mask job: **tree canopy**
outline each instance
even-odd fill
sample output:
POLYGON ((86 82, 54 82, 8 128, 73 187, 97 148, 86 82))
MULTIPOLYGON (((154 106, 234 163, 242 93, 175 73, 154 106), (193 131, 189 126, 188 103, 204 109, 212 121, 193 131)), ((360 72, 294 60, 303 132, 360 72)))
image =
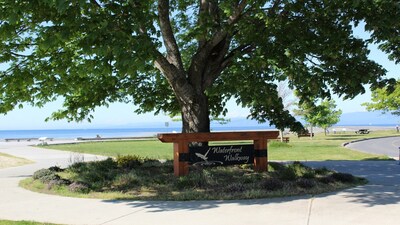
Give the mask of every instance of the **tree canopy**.
POLYGON ((336 111, 336 104, 334 100, 323 99, 319 105, 307 103, 302 103, 299 107, 302 112, 303 119, 307 122, 312 126, 322 127, 326 136, 327 129, 333 125, 334 125, 340 121, 340 117, 342 113, 340 109, 336 111))
POLYGON ((394 115, 400 116, 400 81, 397 81, 394 90, 388 90, 388 88, 381 88, 377 89, 372 92, 371 102, 363 103, 363 105, 367 107, 367 110, 371 111, 380 110, 384 112, 389 112, 393 114, 394 115))
POLYGON ((51 115, 53 119, 83 120, 89 118, 96 107, 116 102, 132 103, 139 106, 138 113, 154 111, 182 115, 183 132, 209 132, 209 118, 226 114, 226 102, 234 97, 239 105, 250 108, 250 117, 261 122, 269 121, 279 128, 289 127, 293 130, 300 129, 300 125, 284 107, 277 93, 277 82, 286 80, 290 88, 299 91, 300 101, 306 101, 310 98, 329 98, 333 93, 348 99, 365 92, 364 85, 369 84, 374 88, 383 86, 389 83, 384 77, 386 71, 379 65, 368 58, 367 43, 376 42, 395 60, 399 60, 399 29, 400 7, 398 1, 382 1, 374 0, 352 1, 310 0, 197 0, 79 0, 73 1, 51 0, 2 0, 0 4, 0 63, 8 68, 0 72, 0 113, 5 113, 26 102, 39 107, 60 97, 64 100, 63 108, 51 115), (362 21, 366 23, 365 29, 371 32, 371 40, 363 40, 353 35, 353 27, 362 21))

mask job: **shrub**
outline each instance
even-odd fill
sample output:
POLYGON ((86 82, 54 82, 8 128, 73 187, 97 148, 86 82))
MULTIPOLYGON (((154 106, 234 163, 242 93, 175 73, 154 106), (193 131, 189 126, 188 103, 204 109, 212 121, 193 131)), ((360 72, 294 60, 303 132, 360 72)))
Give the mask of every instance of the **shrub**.
POLYGON ((117 168, 117 163, 111 158, 107 158, 107 159, 99 161, 85 162, 78 162, 71 165, 68 169, 73 172, 77 173, 81 173, 86 171, 89 170, 104 171, 108 171, 117 168))
POLYGON ((285 170, 280 171, 278 175, 280 179, 287 181, 293 181, 297 179, 297 175, 295 171, 292 167, 288 167, 288 168, 283 169, 285 170))
POLYGON ((335 181, 335 179, 333 177, 329 176, 326 176, 318 178, 318 181, 322 183, 327 184, 334 183, 335 181))
POLYGON ((309 188, 313 188, 316 184, 316 182, 314 180, 310 179, 301 178, 296 181, 296 185, 302 188, 309 189, 309 188))
POLYGON ((107 159, 99 161, 95 161, 89 162, 87 164, 90 169, 97 170, 108 170, 115 169, 117 168, 117 164, 114 159, 110 158, 107 158, 107 159))
POLYGON ((113 187, 118 190, 125 190, 139 185, 140 183, 140 178, 137 174, 130 172, 132 173, 124 173, 117 176, 116 177, 113 182, 113 187))
POLYGON ((58 186, 69 185, 72 183, 68 180, 64 179, 59 179, 55 180, 52 180, 48 182, 47 187, 48 190, 52 189, 54 186, 58 186))
POLYGON ((54 173, 50 174, 46 176, 42 176, 41 178, 38 179, 43 183, 48 183, 52 181, 60 180, 61 179, 60 176, 54 173))
POLYGON ((89 186, 87 184, 80 182, 74 182, 72 183, 68 186, 68 190, 72 192, 87 193, 90 191, 89 186))
POLYGON ((311 167, 306 166, 300 162, 296 161, 294 162, 293 163, 293 164, 287 166, 288 168, 292 168, 298 177, 302 177, 305 173, 312 172, 314 171, 310 168, 311 167))
POLYGON ((83 162, 77 162, 72 164, 67 168, 67 169, 71 171, 72 172, 80 173, 78 172, 82 171, 87 170, 88 166, 87 167, 87 163, 83 162))
POLYGON ((72 180, 81 182, 85 184, 90 184, 91 190, 101 190, 105 186, 110 185, 118 172, 117 169, 117 164, 113 159, 109 158, 108 159, 100 161, 87 162, 83 163, 77 163, 70 166, 68 170, 74 175, 72 175, 73 179, 72 180))
POLYGON ((58 180, 61 178, 55 172, 49 169, 42 169, 35 172, 32 177, 35 180, 39 180, 43 183, 48 183, 53 180, 58 180))
POLYGON ((179 189, 194 188, 200 188, 206 186, 207 182, 207 178, 205 177, 204 172, 203 172, 197 171, 199 172, 193 172, 186 176, 180 177, 177 179, 177 183, 176 184, 179 189))
POLYGON ((334 180, 345 183, 350 183, 355 181, 355 177, 351 174, 347 173, 333 173, 331 176, 334 180))
POLYGON ((245 186, 241 183, 233 183, 228 185, 227 185, 225 189, 225 191, 230 192, 244 192, 246 190, 245 186))
POLYGON ((58 172, 62 172, 65 170, 57 166, 53 166, 47 169, 51 170, 49 171, 58 172))
POLYGON ((142 165, 144 163, 144 159, 142 157, 135 155, 122 155, 124 156, 119 155, 116 159, 116 163, 119 168, 125 169, 129 170, 142 165))
POLYGON ((48 176, 55 173, 53 172, 55 171, 52 171, 48 169, 41 169, 35 172, 34 173, 32 177, 35 180, 37 180, 41 178, 41 177, 48 176))
POLYGON ((323 168, 317 168, 314 170, 316 175, 321 175, 323 176, 328 174, 332 172, 331 171, 325 167, 321 167, 323 168))
POLYGON ((275 162, 270 162, 268 163, 269 171, 273 171, 277 172, 281 171, 285 169, 285 166, 283 164, 275 162))
POLYGON ((310 171, 306 171, 302 176, 302 178, 309 179, 314 179, 316 176, 315 172, 311 170, 310 171))
POLYGON ((262 184, 262 187, 267 190, 270 191, 275 191, 283 188, 284 186, 284 181, 283 183, 280 179, 274 178, 268 178, 270 179, 266 179, 262 184))
POLYGON ((157 168, 165 166, 167 163, 167 161, 161 162, 160 160, 150 159, 144 159, 143 163, 141 167, 144 168, 150 168, 157 167, 157 168))

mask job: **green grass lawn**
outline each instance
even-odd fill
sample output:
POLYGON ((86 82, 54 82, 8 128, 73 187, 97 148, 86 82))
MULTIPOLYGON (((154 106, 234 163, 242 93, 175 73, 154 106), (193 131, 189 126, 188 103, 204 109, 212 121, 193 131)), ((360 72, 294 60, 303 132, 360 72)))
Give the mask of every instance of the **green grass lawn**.
MULTIPOLYGON (((317 133, 313 140, 306 137, 298 138, 294 135, 290 135, 290 141, 288 144, 284 143, 270 142, 268 151, 269 160, 305 160, 310 161, 314 160, 318 161, 329 160, 360 160, 383 159, 388 159, 388 157, 369 154, 351 150, 347 148, 342 147, 343 143, 353 140, 365 138, 399 135, 393 131, 376 131, 366 135, 355 135, 352 131, 345 134, 333 134, 326 136, 321 133, 317 133)), ((173 148, 171 143, 163 143, 155 139, 153 140, 115 141, 93 142, 76 144, 54 145, 46 146, 46 148, 76 152, 94 154, 115 157, 118 155, 136 155, 156 159, 173 159, 173 148)), ((225 142, 216 142, 210 144, 228 144, 225 142)))
POLYGON ((82 143, 76 144, 54 145, 44 146, 45 148, 52 149, 69 151, 74 152, 85 153, 108 156, 115 157, 119 155, 138 155, 144 157, 148 157, 156 159, 172 159, 172 144, 161 143, 161 142, 155 139, 153 140, 145 140, 123 141, 115 141, 93 142, 82 143))

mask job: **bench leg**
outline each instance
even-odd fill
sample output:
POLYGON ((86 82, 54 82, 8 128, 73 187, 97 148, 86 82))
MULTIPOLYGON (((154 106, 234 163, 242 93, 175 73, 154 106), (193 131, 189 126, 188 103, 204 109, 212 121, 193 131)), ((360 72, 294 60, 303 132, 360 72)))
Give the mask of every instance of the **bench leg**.
POLYGON ((189 166, 188 162, 182 162, 178 159, 181 157, 179 157, 181 153, 188 153, 189 151, 189 147, 187 142, 178 142, 180 143, 175 143, 173 144, 174 152, 174 175, 177 176, 183 176, 188 175, 189 171, 189 166))
POLYGON ((268 171, 268 163, 267 144, 267 140, 261 139, 259 140, 254 140, 254 148, 255 152, 254 163, 254 170, 258 172, 261 172, 268 171), (264 157, 263 152, 265 152, 265 156, 264 157))

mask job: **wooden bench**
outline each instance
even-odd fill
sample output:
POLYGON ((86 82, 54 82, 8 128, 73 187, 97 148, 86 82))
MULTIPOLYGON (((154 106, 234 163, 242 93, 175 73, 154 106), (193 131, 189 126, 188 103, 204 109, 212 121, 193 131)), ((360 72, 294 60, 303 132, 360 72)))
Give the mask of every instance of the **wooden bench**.
POLYGON ((314 133, 310 134, 311 133, 299 133, 301 134, 297 134, 298 138, 303 137, 314 137, 314 133))
MULTIPOLYGON (((158 134, 158 139, 162 142, 169 143, 173 143, 174 157, 174 172, 175 176, 186 176, 189 172, 189 162, 186 160, 182 160, 182 156, 189 155, 189 144, 193 142, 225 141, 248 140, 253 140, 254 149, 253 154, 254 171, 267 171, 268 160, 267 151, 267 145, 268 139, 276 139, 279 135, 279 131, 251 131, 249 132, 226 132, 204 133, 184 133, 174 134, 170 133, 158 134)), ((210 150, 206 154, 194 153, 206 161, 208 157, 207 155, 210 150)), ((244 146, 236 147, 233 145, 229 148, 240 148, 244 146)))
POLYGON ((285 143, 289 143, 289 137, 283 137, 281 141, 281 138, 278 137, 275 141, 281 142, 282 141, 285 143))

